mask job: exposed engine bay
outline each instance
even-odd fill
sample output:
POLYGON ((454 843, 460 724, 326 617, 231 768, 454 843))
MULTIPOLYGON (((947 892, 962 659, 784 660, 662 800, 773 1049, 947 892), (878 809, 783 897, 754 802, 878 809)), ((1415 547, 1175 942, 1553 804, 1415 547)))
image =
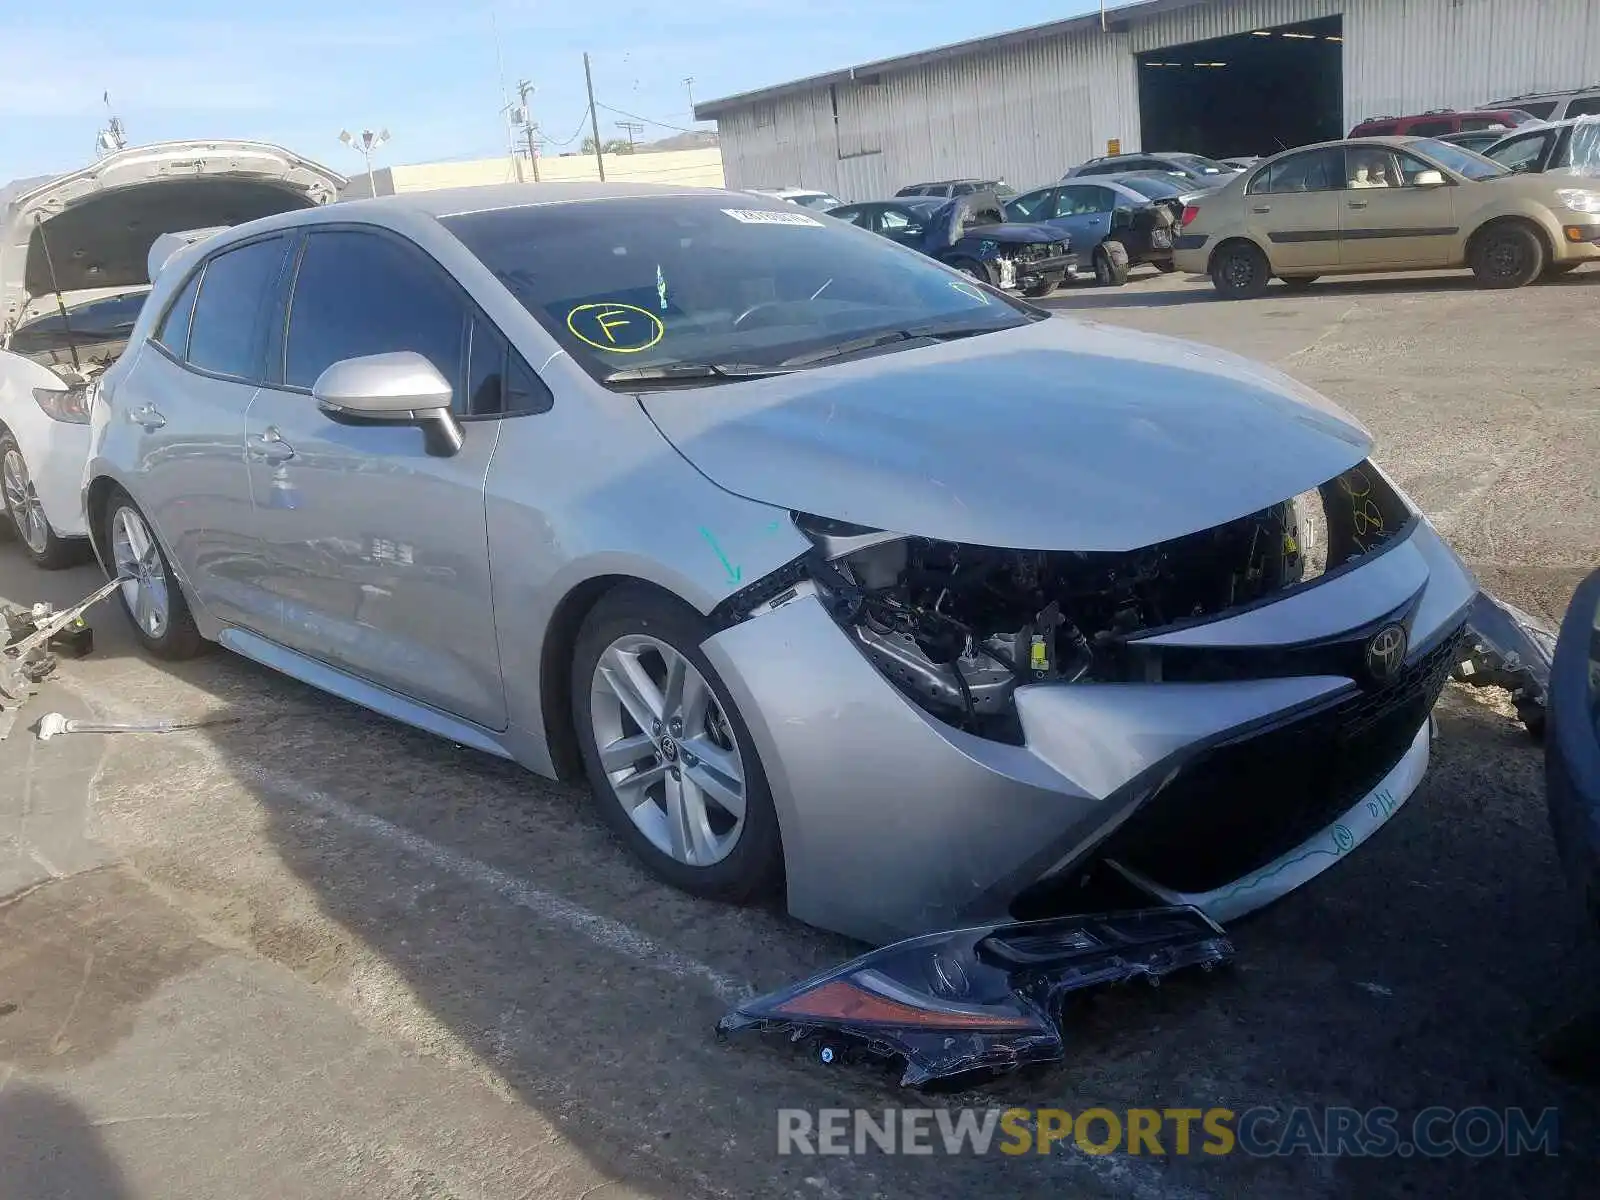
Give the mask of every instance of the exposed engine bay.
POLYGON ((1011 695, 1018 685, 1057 681, 1147 681, 1218 676, 1216 664, 1197 665, 1139 645, 1139 638, 1173 625, 1211 620, 1346 568, 1407 531, 1413 518, 1406 505, 1370 464, 1362 463, 1312 491, 1219 526, 1130 552, 1074 552, 1001 549, 889 535, 820 518, 796 518, 822 552, 809 571, 839 620, 882 673, 910 698, 938 718, 991 738, 1016 740, 1011 695))

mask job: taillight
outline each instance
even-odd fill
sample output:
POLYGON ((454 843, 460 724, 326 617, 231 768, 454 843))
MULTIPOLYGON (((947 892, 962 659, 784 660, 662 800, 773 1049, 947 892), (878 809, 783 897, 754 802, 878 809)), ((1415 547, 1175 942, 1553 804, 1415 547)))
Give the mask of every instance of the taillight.
POLYGON ((1195 220, 1199 214, 1199 209, 1197 205, 1190 204, 1185 206, 1181 219, 1181 224, 1186 227, 1195 220))

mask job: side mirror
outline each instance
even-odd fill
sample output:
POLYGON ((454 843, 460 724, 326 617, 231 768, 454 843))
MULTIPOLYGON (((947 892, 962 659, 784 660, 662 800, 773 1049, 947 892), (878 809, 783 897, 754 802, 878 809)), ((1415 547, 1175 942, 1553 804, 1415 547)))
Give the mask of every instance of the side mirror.
POLYGON ((312 394, 320 410, 331 419, 342 424, 411 424, 423 428, 428 454, 447 458, 461 451, 464 433, 451 410, 453 388, 427 358, 413 351, 400 351, 340 360, 326 368, 312 386, 312 394))
POLYGON ((1418 172, 1412 180, 1413 186, 1422 187, 1433 187, 1444 186, 1447 182, 1446 178, 1440 171, 1430 169, 1418 172))

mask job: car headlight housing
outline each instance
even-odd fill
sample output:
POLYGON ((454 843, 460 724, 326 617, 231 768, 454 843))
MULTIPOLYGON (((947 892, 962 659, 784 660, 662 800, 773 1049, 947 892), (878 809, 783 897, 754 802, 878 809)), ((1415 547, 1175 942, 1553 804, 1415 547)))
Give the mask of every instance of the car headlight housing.
POLYGON ((1600 192, 1578 188, 1563 188, 1556 191, 1557 198, 1564 206, 1571 210, 1588 214, 1600 215, 1600 192))

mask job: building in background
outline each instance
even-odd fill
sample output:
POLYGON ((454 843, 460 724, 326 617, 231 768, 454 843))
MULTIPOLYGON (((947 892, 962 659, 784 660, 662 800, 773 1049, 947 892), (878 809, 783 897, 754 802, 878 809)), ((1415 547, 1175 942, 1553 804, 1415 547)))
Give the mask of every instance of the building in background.
MULTIPOLYGON (((503 156, 497 158, 386 167, 374 170, 370 188, 365 172, 352 178, 340 199, 447 188, 488 185, 533 180, 527 158, 503 156)), ((718 187, 725 186, 721 150, 713 146, 683 150, 647 151, 603 155, 606 179, 613 182, 637 182, 718 187)), ((599 177, 593 154, 576 154, 539 158, 539 173, 542 182, 596 181, 599 177)))
POLYGON ((1004 178, 1020 189, 1047 182, 1091 156, 1138 150, 1185 150, 1217 156, 1255 155, 1342 135, 1365 117, 1477 106, 1488 99, 1600 81, 1600 0, 1149 0, 1136 4, 837 71, 695 105, 696 120, 716 120, 729 187, 806 186, 826 190, 848 201, 884 197, 910 182, 965 177, 1004 178))

